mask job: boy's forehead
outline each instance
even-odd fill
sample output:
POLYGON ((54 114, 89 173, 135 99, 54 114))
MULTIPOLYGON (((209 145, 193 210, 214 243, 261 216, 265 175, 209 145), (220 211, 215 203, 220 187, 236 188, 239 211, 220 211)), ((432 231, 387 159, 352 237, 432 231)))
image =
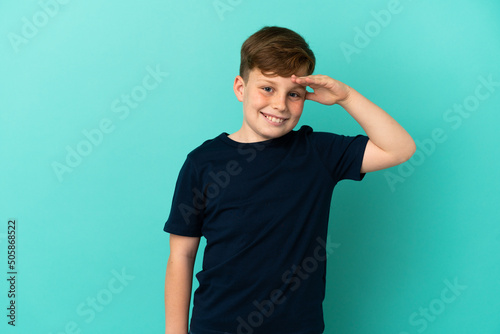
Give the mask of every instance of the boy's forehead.
MULTIPOLYGON (((254 67, 253 69, 249 71, 249 75, 253 75, 255 77, 274 78, 285 78, 276 74, 270 74, 273 72, 264 72, 260 69, 258 67, 254 67)), ((301 68, 296 73, 292 73, 298 76, 306 76, 307 74, 307 70, 303 68, 301 68)), ((285 77, 288 78, 290 77, 285 77)))
MULTIPOLYGON (((282 82, 291 84, 291 86, 297 87, 306 89, 301 85, 297 84, 296 84, 291 81, 290 77, 284 77, 277 75, 270 76, 268 75, 264 75, 260 69, 254 68, 255 69, 251 69, 250 76, 254 81, 261 82, 274 83, 278 83, 282 82)), ((294 75, 300 76, 305 75, 302 73, 298 73, 294 75)))

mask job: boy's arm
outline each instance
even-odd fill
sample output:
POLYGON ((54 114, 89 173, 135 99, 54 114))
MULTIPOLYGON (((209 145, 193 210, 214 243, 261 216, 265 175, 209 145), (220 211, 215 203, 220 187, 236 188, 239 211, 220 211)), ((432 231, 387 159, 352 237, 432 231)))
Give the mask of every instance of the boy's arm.
POLYGON ((366 173, 391 167, 402 163, 406 161, 412 156, 416 149, 414 141, 404 128, 395 121, 390 115, 352 88, 336 80, 324 75, 309 75, 311 76, 301 77, 292 76, 291 80, 304 86, 310 86, 315 92, 308 92, 305 98, 314 101, 327 105, 339 104, 357 121, 366 133, 369 138, 365 151, 361 169, 361 173, 366 173))
POLYGON ((350 88, 348 98, 344 101, 338 103, 359 123, 366 133, 369 138, 366 148, 361 169, 362 173, 370 172, 387 168, 400 164, 411 158, 415 151, 416 147, 414 141, 404 128, 395 121, 392 117, 379 107, 370 101, 354 89, 350 88))
POLYGON ((188 334, 188 321, 193 275, 193 270, 195 259, 199 244, 200 237, 188 237, 170 234, 170 254, 168 260, 166 271, 165 286, 165 306, 166 334, 188 334))

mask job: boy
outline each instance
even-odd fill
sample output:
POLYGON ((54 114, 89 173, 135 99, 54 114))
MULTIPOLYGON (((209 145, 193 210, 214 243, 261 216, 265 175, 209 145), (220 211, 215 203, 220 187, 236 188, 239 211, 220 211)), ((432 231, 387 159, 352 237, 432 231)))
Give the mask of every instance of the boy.
POLYGON ((234 91, 239 101, 243 103, 243 124, 239 130, 231 134, 223 133, 190 152, 179 174, 170 214, 164 228, 170 235, 170 249, 165 282, 166 334, 187 334, 194 261, 201 235, 207 239, 202 270, 196 276, 200 284, 194 295, 190 334, 321 334, 324 329, 322 305, 325 289, 328 219, 333 189, 336 183, 343 179, 361 180, 366 173, 394 166, 410 159, 416 148, 411 136, 390 116, 352 88, 325 75, 312 75, 316 58, 302 37, 289 29, 277 27, 265 27, 248 38, 242 46, 240 72, 234 82, 234 91), (368 136, 347 137, 325 132, 315 132, 308 126, 303 126, 297 131, 293 130, 301 116, 305 99, 327 105, 340 104, 362 127, 368 136), (314 91, 308 92, 307 85, 314 91))

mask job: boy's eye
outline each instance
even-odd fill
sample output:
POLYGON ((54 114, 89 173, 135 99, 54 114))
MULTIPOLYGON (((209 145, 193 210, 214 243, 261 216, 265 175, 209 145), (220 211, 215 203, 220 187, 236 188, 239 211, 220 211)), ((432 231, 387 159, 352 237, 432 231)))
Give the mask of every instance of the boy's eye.
POLYGON ((295 98, 299 98, 300 96, 300 94, 296 93, 290 93, 290 96, 295 98))
POLYGON ((270 87, 264 87, 263 90, 267 92, 271 92, 272 90, 272 88, 270 87))

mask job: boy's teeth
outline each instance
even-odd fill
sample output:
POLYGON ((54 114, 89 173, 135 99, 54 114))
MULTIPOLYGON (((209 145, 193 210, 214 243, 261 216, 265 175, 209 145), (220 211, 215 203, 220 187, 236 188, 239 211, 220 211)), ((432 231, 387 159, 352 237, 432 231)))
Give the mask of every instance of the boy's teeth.
POLYGON ((264 116, 273 122, 275 122, 279 123, 283 122, 283 119, 281 119, 265 115, 264 116))

